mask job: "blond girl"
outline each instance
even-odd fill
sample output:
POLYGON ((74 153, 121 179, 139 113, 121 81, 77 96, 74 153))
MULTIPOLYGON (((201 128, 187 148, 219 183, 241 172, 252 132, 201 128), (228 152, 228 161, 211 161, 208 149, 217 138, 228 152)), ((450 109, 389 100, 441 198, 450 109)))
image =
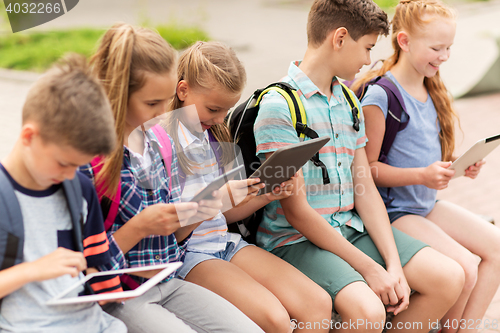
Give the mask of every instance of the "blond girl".
MULTIPOLYGON (((256 184, 259 180, 241 180, 230 186, 231 195, 222 204, 237 207, 216 215, 213 219, 205 221, 195 229, 188 245, 185 262, 179 274, 183 279, 207 288, 224 297, 250 317, 266 332, 292 332, 294 322, 300 322, 295 332, 328 332, 328 325, 304 325, 310 323, 329 322, 332 306, 330 297, 318 286, 291 265, 264 250, 249 244, 241 239, 240 235, 228 232, 227 224, 238 220, 270 202, 290 196, 291 181, 282 184, 275 192, 255 197, 255 191, 262 186, 256 184), (231 202, 231 197, 237 197, 233 192, 247 191, 247 185, 253 193, 245 199, 246 203, 231 202)), ((172 109, 179 109, 172 112, 164 126, 175 142, 182 170, 185 175, 185 182, 182 197, 188 199, 224 169, 230 168, 234 159, 233 147, 227 143, 232 141, 227 128, 223 122, 228 111, 239 101, 246 78, 244 68, 232 50, 221 43, 211 42, 197 42, 181 56, 178 69, 178 81, 172 109)))

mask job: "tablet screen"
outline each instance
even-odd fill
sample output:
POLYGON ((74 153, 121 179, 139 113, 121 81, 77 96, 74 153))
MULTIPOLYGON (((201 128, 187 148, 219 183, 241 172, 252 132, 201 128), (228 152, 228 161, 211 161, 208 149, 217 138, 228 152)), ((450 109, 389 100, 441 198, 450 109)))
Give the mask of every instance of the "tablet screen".
POLYGON ((238 173, 244 169, 244 165, 241 165, 221 175, 216 178, 208 185, 191 199, 190 202, 198 202, 203 199, 211 197, 212 192, 219 189, 226 183, 234 178, 238 173))
POLYGON ((135 297, 142 295, 148 290, 176 271, 182 264, 181 262, 173 262, 164 264, 131 268, 109 271, 105 271, 89 274, 69 288, 47 302, 46 305, 56 305, 82 303, 99 301, 104 300, 111 300, 135 297), (106 293, 65 298, 66 295, 79 288, 88 281, 95 277, 101 276, 123 274, 132 274, 135 272, 140 272, 153 270, 157 270, 160 269, 162 270, 138 287, 137 289, 119 292, 106 293))
POLYGON ((259 178, 266 186, 258 193, 261 194, 271 192, 274 187, 278 186, 283 182, 289 179, 312 157, 331 139, 327 136, 323 136, 318 138, 305 141, 289 145, 281 148, 275 151, 249 178, 259 178))

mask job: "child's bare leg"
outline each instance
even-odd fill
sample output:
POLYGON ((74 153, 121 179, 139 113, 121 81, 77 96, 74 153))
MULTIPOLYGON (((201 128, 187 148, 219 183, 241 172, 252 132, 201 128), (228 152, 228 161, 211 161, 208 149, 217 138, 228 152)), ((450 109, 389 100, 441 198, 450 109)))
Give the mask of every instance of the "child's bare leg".
MULTIPOLYGON (((426 218, 412 215, 407 215, 395 221, 393 225, 400 230, 426 243, 436 250, 444 254, 453 259, 461 265, 465 273, 465 282, 461 293, 455 304, 450 309, 441 320, 444 323, 448 322, 450 323, 454 321, 459 322, 463 316, 464 310, 477 280, 478 262, 478 258, 454 240, 433 222, 426 218)), ((443 327, 444 332, 449 332, 447 328, 443 327)))
POLYGON ((214 292, 229 301, 243 312, 266 332, 273 333, 291 333, 290 319, 286 310, 280 302, 274 295, 245 272, 235 265, 229 262, 222 260, 214 259, 201 262, 192 269, 187 275, 185 279, 186 280, 204 287, 214 292))
POLYGON ((409 286, 417 292, 411 296, 409 308, 393 318, 391 332, 403 331, 406 332, 428 332, 430 328, 429 325, 439 319, 441 319, 450 308, 457 300, 462 290, 464 283, 464 272, 460 265, 453 260, 431 248, 427 247, 415 254, 403 268, 409 286))
POLYGON ((332 309, 332 303, 331 298, 327 292, 301 272, 288 263, 274 255, 260 248, 252 246, 247 246, 236 253, 230 262, 239 267, 254 279, 274 294, 280 301, 288 312, 291 318, 294 319, 296 328, 293 332, 328 332, 332 309))
POLYGON ((463 256, 467 259, 461 259, 458 253, 444 246, 436 245, 436 249, 459 262, 466 272, 466 287, 471 291, 461 314, 457 319, 462 319, 462 324, 443 328, 447 332, 475 332, 477 327, 485 329, 482 320, 489 305, 500 283, 500 229, 467 210, 457 205, 444 201, 439 201, 431 213, 427 217, 443 230, 455 241, 468 250, 468 256, 463 256), (470 252, 480 257, 480 262, 478 267, 478 258, 474 256, 470 252), (471 282, 467 284, 467 278, 471 282))
POLYGON ((356 281, 348 285, 338 292, 335 298, 335 308, 342 318, 342 327, 335 332, 360 332, 375 333, 382 332, 385 324, 386 314, 384 305, 381 301, 369 287, 365 282, 356 281))

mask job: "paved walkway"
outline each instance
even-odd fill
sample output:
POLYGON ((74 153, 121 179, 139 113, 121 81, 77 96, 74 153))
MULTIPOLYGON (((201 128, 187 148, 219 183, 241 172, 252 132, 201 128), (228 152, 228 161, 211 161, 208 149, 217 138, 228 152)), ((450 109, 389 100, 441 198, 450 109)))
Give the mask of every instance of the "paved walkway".
MULTIPOLYGON (((37 29, 66 28, 76 26, 93 26, 108 27, 116 21, 138 24, 144 14, 154 23, 172 21, 174 17, 178 22, 197 23, 208 31, 211 36, 232 46, 247 68, 248 82, 242 98, 246 98, 253 90, 281 77, 286 73, 290 60, 301 58, 306 46, 305 27, 310 0, 247 0, 243 1, 225 0, 184 0, 181 5, 177 0, 83 0, 66 15, 37 29)), ((463 93, 472 80, 487 71, 489 64, 499 55, 492 36, 500 35, 500 25, 497 19, 500 15, 500 0, 460 5, 457 35, 449 62, 442 67, 442 74, 452 92, 457 95, 463 93), (468 82, 463 78, 472 78, 468 82)), ((490 215, 500 224, 500 149, 489 156, 482 172, 476 180, 461 178, 451 182, 449 188, 439 193, 439 198, 452 201, 480 214, 490 215)), ((21 108, 30 85, 38 75, 0 70, 0 160, 7 154, 19 133, 21 108)), ((455 106, 460 116, 464 137, 459 133, 457 152, 463 152, 478 139, 500 133, 500 94, 457 100, 455 106)), ((390 54, 390 46, 387 40, 381 40, 372 53, 372 59, 378 59, 390 54)), ((487 318, 500 320, 500 293, 497 294, 487 313, 487 318)))

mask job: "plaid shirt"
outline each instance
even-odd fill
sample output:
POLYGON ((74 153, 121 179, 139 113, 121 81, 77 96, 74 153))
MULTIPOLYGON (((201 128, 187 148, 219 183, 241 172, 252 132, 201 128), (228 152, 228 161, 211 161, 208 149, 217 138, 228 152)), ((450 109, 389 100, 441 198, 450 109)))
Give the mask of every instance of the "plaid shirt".
MULTIPOLYGON (((172 168, 171 172, 172 182, 172 188, 169 192, 169 180, 163 164, 162 158, 156 145, 160 145, 158 140, 151 131, 147 131, 144 152, 142 156, 131 151, 124 145, 124 154, 121 172, 121 194, 118 214, 114 223, 108 231, 108 237, 110 243, 115 241, 112 235, 127 222, 146 208, 158 203, 173 203, 180 202, 180 196, 181 190, 178 178, 178 164, 174 146, 171 137, 172 151, 172 168)), ((172 234, 168 236, 150 235, 144 238, 124 255, 128 267, 137 267, 161 264, 176 261, 183 261, 189 237, 177 244, 176 237, 172 234)), ((131 275, 131 277, 142 284, 146 279, 131 275)), ((168 281, 171 276, 162 282, 168 281)), ((124 268, 119 266, 114 268, 124 268)))
MULTIPOLYGON (((319 150, 319 158, 327 166, 331 184, 323 185, 321 169, 315 166, 309 161, 302 167, 307 194, 308 203, 317 212, 333 227, 342 234, 340 226, 348 225, 359 231, 363 231, 363 223, 359 217, 354 211, 354 200, 353 177, 351 170, 355 150, 364 147, 367 141, 365 133, 364 119, 362 113, 359 133, 352 128, 353 121, 350 107, 343 94, 341 86, 335 77, 331 84, 332 93, 330 101, 299 68, 299 62, 292 62, 289 68, 288 76, 282 80, 287 82, 297 89, 298 94, 304 106, 307 116, 307 124, 321 136, 329 136, 331 140, 319 150)), ((284 98, 278 93, 272 91, 263 97, 254 128, 258 157, 264 158, 265 153, 272 152, 284 146, 299 142, 299 138, 293 126, 288 106, 284 98)), ((273 201, 265 207, 263 220, 258 229, 257 238, 258 245, 268 250, 285 245, 297 243, 307 239, 288 223, 279 201, 273 201)))

